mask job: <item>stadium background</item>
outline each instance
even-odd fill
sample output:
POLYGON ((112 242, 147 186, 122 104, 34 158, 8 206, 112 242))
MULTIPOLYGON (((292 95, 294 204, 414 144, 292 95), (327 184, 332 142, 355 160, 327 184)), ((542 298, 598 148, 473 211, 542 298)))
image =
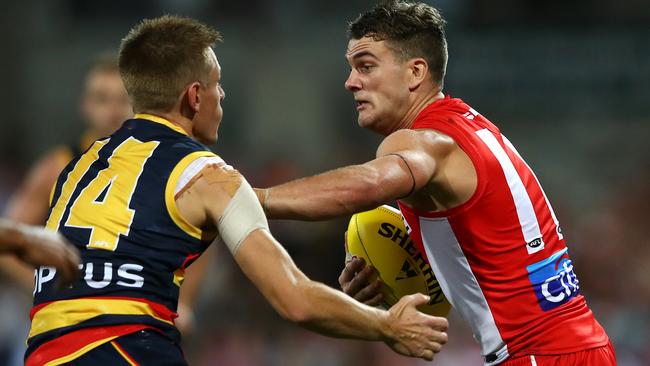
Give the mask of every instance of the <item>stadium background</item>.
MULTIPOLYGON (((447 19, 450 56, 445 92, 460 97, 501 127, 536 171, 559 216, 587 300, 615 343, 620 366, 650 365, 650 147, 650 2, 639 0, 620 1, 442 0, 429 2, 440 8, 447 19)), ((116 0, 108 2, 76 0, 4 1, 0 17, 1 54, 0 61, 0 122, 0 209, 36 158, 57 144, 74 141, 84 127, 77 114, 83 71, 97 53, 117 48, 121 38, 138 19, 171 13, 197 17, 221 30, 226 42, 215 49, 223 70, 225 116, 215 151, 241 170, 255 186, 263 186, 372 158, 379 137, 356 127, 356 114, 351 96, 342 88, 349 69, 344 59, 346 23, 375 2, 358 0, 302 1, 116 0)), ((396 357, 384 345, 332 339, 309 333, 280 319, 234 265, 227 251, 220 248, 196 310, 196 332, 185 340, 186 355, 193 365, 419 365, 424 363, 396 357)), ((342 236, 347 219, 322 223, 274 222, 271 228, 302 269, 312 277, 334 286, 343 262, 342 236)), ((29 300, 5 280, 0 291, 0 364, 11 365, 10 355, 23 346, 29 300)), ((452 314, 449 344, 433 364, 440 365, 481 365, 478 350, 462 321, 452 314)))

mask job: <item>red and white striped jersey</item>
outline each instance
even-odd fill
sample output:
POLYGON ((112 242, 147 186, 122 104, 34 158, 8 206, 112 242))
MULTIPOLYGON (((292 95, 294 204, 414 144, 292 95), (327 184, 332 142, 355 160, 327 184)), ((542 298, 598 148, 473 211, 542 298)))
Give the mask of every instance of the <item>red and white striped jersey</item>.
POLYGON ((447 298, 470 326, 482 349, 486 365, 497 365, 510 356, 566 353, 606 345, 609 339, 591 312, 579 290, 579 285, 556 216, 534 173, 512 145, 493 124, 462 101, 448 96, 424 109, 415 120, 412 129, 432 129, 450 136, 471 159, 477 174, 477 190, 467 203, 444 212, 420 212, 398 202, 413 241, 427 257, 447 298))

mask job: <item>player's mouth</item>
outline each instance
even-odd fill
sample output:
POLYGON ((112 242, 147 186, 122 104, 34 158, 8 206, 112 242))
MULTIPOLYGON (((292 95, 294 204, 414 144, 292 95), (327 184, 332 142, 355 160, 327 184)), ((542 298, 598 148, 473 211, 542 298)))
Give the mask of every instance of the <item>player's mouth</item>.
POLYGON ((368 101, 362 100, 356 100, 356 108, 359 112, 360 111, 366 108, 369 103, 368 101))

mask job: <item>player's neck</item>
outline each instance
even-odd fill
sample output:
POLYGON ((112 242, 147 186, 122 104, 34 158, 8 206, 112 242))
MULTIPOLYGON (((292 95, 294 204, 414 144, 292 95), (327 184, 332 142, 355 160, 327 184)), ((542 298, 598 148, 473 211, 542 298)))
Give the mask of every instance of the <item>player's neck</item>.
POLYGON ((188 136, 193 136, 192 131, 192 121, 186 117, 181 113, 174 110, 168 112, 161 112, 157 111, 145 112, 143 113, 149 114, 160 117, 165 119, 171 123, 183 129, 188 136))
POLYGON ((444 98, 444 94, 440 91, 436 93, 432 94, 428 94, 421 97, 417 97, 411 105, 404 117, 396 127, 397 127, 393 132, 402 129, 408 129, 412 128, 413 123, 422 110, 428 106, 436 101, 444 98))

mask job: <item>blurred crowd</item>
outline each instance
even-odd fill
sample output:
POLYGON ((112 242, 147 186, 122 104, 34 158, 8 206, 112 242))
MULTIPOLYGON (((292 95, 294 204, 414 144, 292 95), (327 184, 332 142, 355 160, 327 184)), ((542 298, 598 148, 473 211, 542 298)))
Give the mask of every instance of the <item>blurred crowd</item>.
MULTIPOLYGON (((442 0, 429 2, 440 7, 449 22, 450 62, 445 91, 466 101, 500 127, 535 170, 559 217, 580 282, 580 290, 613 340, 620 366, 650 366, 650 152, 647 141, 650 136, 650 50, 646 49, 650 30, 650 7, 645 2, 579 1, 568 5, 556 2, 516 1, 442 0)), ((105 9, 100 2, 57 0, 45 4, 11 1, 0 19, 0 28, 15 57, 0 59, 0 78, 15 89, 0 92, 5 113, 0 126, 0 210, 4 210, 33 163, 51 148, 77 140, 83 128, 77 105, 82 88, 83 68, 97 52, 116 49, 120 37, 139 18, 169 12, 197 17, 223 30, 226 42, 215 49, 222 63, 226 93, 224 121, 215 151, 245 174, 254 186, 267 186, 341 165, 365 161, 373 156, 378 138, 356 127, 352 98, 342 89, 347 70, 343 60, 345 21, 372 5, 373 1, 286 2, 278 1, 228 2, 117 1, 105 9), (17 24, 13 11, 34 27, 24 27, 24 33, 9 32, 17 24), (261 41, 241 29, 264 35, 261 41)), ((400 358, 383 345, 321 337, 282 320, 236 267, 227 249, 219 247, 197 301, 194 321, 183 341, 191 365, 275 366, 424 365, 422 361, 400 358)), ((271 230, 308 276, 335 287, 344 260, 343 235, 348 223, 343 219, 319 223, 271 222, 271 230)), ((7 277, 0 277, 0 365, 20 365, 27 331, 31 294, 7 277)), ((482 365, 479 349, 462 320, 451 310, 449 343, 432 364, 442 366, 482 365)))

